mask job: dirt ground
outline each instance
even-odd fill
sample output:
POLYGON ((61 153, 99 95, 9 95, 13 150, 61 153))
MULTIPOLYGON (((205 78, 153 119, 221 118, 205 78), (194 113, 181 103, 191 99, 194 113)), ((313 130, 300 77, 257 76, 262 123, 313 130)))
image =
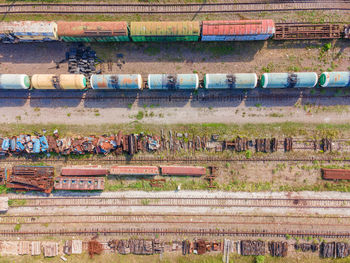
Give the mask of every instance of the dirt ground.
MULTIPOLYGON (((104 99, 82 99, 86 94, 97 95, 92 91, 84 92, 58 91, 16 91, 12 93, 0 91, 0 123, 54 123, 77 124, 128 123, 138 120, 147 123, 191 123, 214 122, 231 123, 272 122, 295 121, 315 123, 343 123, 348 121, 349 99, 341 96, 348 94, 349 90, 334 90, 326 99, 300 99, 301 94, 327 92, 320 90, 304 91, 249 91, 243 102, 239 99, 202 101, 201 97, 209 94, 200 90, 197 97, 183 101, 168 100, 170 93, 162 93, 165 99, 157 100, 142 99, 142 95, 147 96, 151 92, 130 93, 110 92, 103 95, 104 99), (262 101, 253 97, 259 93, 271 94, 290 94, 284 99, 277 99, 267 96, 262 101), (75 98, 50 99, 50 97, 71 95, 75 98), (120 94, 127 99, 108 98, 120 94), (49 97, 48 99, 39 99, 35 96, 49 97), (4 96, 18 97, 10 100, 4 96)), ((350 51, 349 41, 334 41, 329 51, 323 51, 324 41, 285 42, 269 41, 264 42, 230 43, 162 43, 140 44, 131 43, 93 44, 98 56, 106 61, 110 59, 114 62, 112 70, 108 71, 107 63, 102 63, 100 67, 104 73, 140 73, 145 78, 148 73, 198 73, 202 79, 204 73, 255 72, 259 74, 266 71, 274 72, 285 71, 314 71, 319 73, 326 70, 348 70, 350 51), (121 68, 117 67, 117 54, 122 54, 121 68)), ((65 53, 71 44, 59 43, 38 43, 35 44, 0 45, 0 69, 2 73, 25 73, 29 75, 37 73, 67 73, 67 64, 62 64, 58 70, 55 63, 65 58, 65 53)), ((225 94, 235 94, 240 91, 233 91, 225 94)), ((190 92, 185 95, 191 97, 190 92)))

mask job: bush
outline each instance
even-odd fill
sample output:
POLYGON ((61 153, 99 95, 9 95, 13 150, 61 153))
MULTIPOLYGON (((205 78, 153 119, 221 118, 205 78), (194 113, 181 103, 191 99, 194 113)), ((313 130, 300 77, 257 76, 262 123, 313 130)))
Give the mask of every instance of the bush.
POLYGON ((264 263, 265 261, 265 256, 260 255, 256 257, 255 260, 256 263, 264 263))

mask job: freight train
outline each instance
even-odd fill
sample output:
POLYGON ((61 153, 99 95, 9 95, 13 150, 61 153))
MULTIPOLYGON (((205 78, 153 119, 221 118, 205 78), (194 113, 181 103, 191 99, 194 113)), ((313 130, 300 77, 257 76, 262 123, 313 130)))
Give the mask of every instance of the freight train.
POLYGON ((350 38, 350 25, 330 24, 291 24, 285 23, 279 24, 270 19, 265 20, 241 20, 219 21, 180 21, 132 22, 128 23, 124 21, 112 22, 70 22, 60 21, 56 22, 50 21, 28 21, 0 22, 0 40, 4 43, 11 43, 41 41, 87 42, 163 42, 186 41, 200 41, 204 42, 213 41, 255 41, 271 39, 278 40, 309 39, 319 39, 350 38))
POLYGON ((35 74, 31 78, 27 75, 23 74, 0 74, 0 89, 27 89, 31 88, 38 89, 77 89, 83 90, 89 87, 95 90, 140 90, 145 88, 151 90, 168 90, 172 91, 179 90, 196 90, 201 87, 208 90, 223 89, 252 89, 261 87, 266 89, 283 88, 311 88, 315 87, 334 88, 350 87, 350 72, 324 72, 318 77, 317 73, 313 72, 297 72, 295 73, 264 73, 260 78, 254 73, 237 73, 215 74, 205 74, 204 79, 200 82, 198 74, 149 74, 144 84, 141 74, 110 74, 104 75, 92 74, 88 80, 83 74, 62 74, 58 76, 53 74, 35 74))
POLYGON ((55 176, 55 169, 51 166, 13 166, 12 169, 0 168, 0 184, 17 191, 40 191, 46 193, 50 193, 54 190, 76 190, 83 191, 96 190, 100 191, 104 190, 105 177, 110 174, 122 177, 132 177, 177 176, 183 176, 200 177, 206 175, 206 168, 197 166, 116 166, 109 168, 105 168, 98 166, 79 166, 63 167, 60 176, 55 176))

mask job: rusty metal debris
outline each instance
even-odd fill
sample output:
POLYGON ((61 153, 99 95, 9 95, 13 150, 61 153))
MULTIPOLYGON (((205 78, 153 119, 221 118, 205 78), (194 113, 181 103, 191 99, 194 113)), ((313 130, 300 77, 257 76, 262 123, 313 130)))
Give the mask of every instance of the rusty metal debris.
POLYGON ((271 256, 280 257, 285 257, 287 256, 288 248, 288 243, 286 242, 268 242, 268 246, 269 250, 271 256))
POLYGON ((12 169, 12 172, 8 177, 6 184, 7 187, 14 189, 18 191, 30 191, 32 190, 37 191, 41 191, 47 193, 51 193, 53 189, 54 184, 53 180, 54 174, 54 167, 32 166, 14 166, 12 169))
POLYGON ((307 252, 309 251, 314 252, 318 251, 319 247, 319 245, 317 244, 302 243, 300 244, 296 243, 294 246, 295 250, 301 250, 303 252, 307 252))
POLYGON ((207 179, 209 182, 209 188, 215 188, 216 186, 214 185, 214 181, 217 176, 217 169, 218 171, 217 167, 212 166, 208 167, 209 169, 209 175, 208 175, 204 178, 207 179))
POLYGON ((95 254, 100 255, 102 253, 103 249, 102 244, 95 240, 90 240, 88 243, 88 252, 91 259, 95 254))
POLYGON ((241 255, 247 256, 254 255, 256 256, 261 255, 265 255, 265 242, 263 241, 242 240, 241 243, 241 255))
POLYGON ((126 254, 147 255, 157 254, 165 252, 164 251, 164 243, 159 241, 158 239, 151 240, 149 239, 131 239, 129 240, 113 240, 108 243, 109 247, 110 247, 119 253, 124 255, 126 254))

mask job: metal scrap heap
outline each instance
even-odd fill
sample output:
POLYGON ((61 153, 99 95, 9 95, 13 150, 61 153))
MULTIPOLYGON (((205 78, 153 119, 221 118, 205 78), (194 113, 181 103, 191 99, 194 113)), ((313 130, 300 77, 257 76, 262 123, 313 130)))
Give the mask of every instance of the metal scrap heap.
POLYGON ((302 252, 306 252, 310 251, 315 252, 319 249, 319 245, 317 244, 310 244, 306 243, 303 243, 299 244, 295 244, 294 246, 295 250, 301 250, 302 252))
POLYGON ((132 239, 128 240, 116 240, 110 241, 108 245, 112 248, 116 250, 119 254, 123 254, 123 255, 127 254, 146 255, 158 254, 164 252, 164 244, 162 243, 157 239, 153 240, 137 239, 132 239))
POLYGON ((241 241, 241 255, 248 256, 256 255, 255 256, 261 255, 265 255, 265 242, 263 241, 259 241, 253 240, 255 241, 249 240, 245 240, 241 241))
POLYGON ((76 74, 83 74, 87 76, 91 74, 96 73, 95 61, 97 60, 96 52, 89 47, 84 47, 84 45, 80 44, 76 47, 70 48, 69 52, 66 53, 66 59, 68 62, 68 69, 69 73, 76 74))
POLYGON ((41 135, 34 136, 30 135, 20 135, 18 136, 14 136, 10 138, 4 137, 6 138, 0 138, 0 147, 1 145, 0 154, 2 155, 6 154, 25 153, 32 153, 39 154, 37 153, 47 152, 49 148, 47 139, 45 136, 41 135))
POLYGON ((12 173, 9 175, 6 183, 6 187, 14 189, 20 191, 41 191, 47 193, 51 193, 53 189, 54 185, 54 180, 53 182, 54 174, 54 167, 47 167, 43 166, 39 167, 33 166, 14 166, 12 169, 12 173))
POLYGON ((349 256, 350 252, 349 244, 342 242, 327 242, 329 243, 322 242, 320 246, 320 256, 323 258, 343 258, 349 256))
POLYGON ((286 242, 268 242, 268 246, 271 256, 281 257, 285 257, 287 256, 288 248, 288 243, 286 242))

